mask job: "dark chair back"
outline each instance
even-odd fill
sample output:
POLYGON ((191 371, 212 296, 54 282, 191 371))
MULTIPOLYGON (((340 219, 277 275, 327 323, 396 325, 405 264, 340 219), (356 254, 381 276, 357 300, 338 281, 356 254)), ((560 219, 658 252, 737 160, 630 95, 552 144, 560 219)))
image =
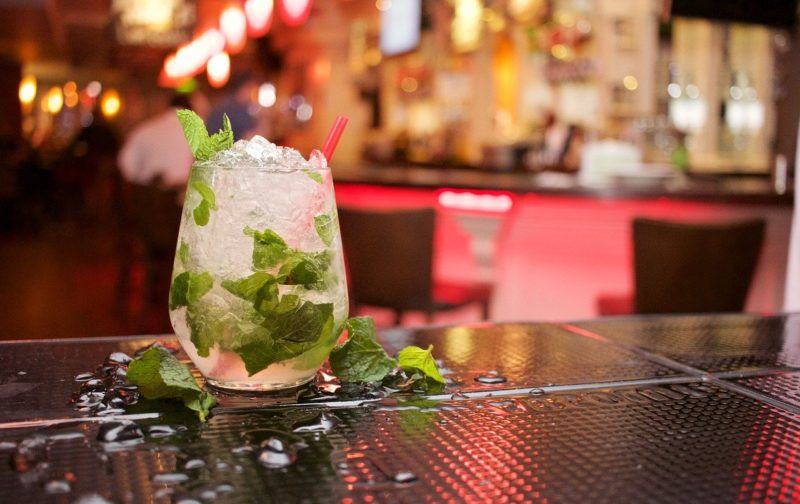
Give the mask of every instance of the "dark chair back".
POLYGON ((350 298, 354 306, 367 305, 391 308, 398 311, 411 310, 429 310, 432 306, 432 261, 435 214, 434 209, 393 210, 389 211, 346 208, 339 207, 338 212, 345 256, 350 280, 350 298))
POLYGON ((763 219, 738 222, 707 224, 681 223, 638 218, 633 221, 634 263, 635 275, 635 312, 642 313, 730 312, 743 310, 764 237, 765 225, 763 219))

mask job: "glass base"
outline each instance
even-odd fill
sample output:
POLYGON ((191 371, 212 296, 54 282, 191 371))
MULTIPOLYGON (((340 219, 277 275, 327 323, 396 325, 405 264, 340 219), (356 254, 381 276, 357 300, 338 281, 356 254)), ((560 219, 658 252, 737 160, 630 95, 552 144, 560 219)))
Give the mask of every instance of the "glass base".
POLYGON ((293 382, 265 382, 245 381, 227 380, 206 378, 207 384, 214 388, 227 392, 270 392, 290 389, 299 387, 311 381, 317 373, 315 371, 313 374, 293 382))

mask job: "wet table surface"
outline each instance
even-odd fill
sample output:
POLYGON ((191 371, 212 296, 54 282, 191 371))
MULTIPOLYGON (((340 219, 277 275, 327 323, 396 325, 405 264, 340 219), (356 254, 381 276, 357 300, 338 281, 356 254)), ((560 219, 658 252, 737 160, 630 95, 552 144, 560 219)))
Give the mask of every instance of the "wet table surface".
POLYGON ((317 403, 297 403, 295 392, 274 396, 222 396, 211 419, 202 425, 179 409, 154 411, 133 407, 117 415, 98 417, 77 410, 69 400, 79 387, 74 376, 95 369, 112 351, 131 353, 156 340, 171 341, 170 336, 12 342, 0 343, 0 460, 0 502, 400 502, 661 501, 665 502, 800 501, 800 315, 775 316, 724 315, 624 318, 560 324, 495 324, 382 331, 381 341, 390 353, 410 344, 433 345, 449 382, 446 393, 429 397, 335 398, 317 403), (140 436, 128 443, 100 442, 98 432, 116 422, 129 422, 140 436), (278 438, 285 450, 267 453, 261 443, 278 438), (492 385, 475 380, 482 375, 506 378, 492 385))

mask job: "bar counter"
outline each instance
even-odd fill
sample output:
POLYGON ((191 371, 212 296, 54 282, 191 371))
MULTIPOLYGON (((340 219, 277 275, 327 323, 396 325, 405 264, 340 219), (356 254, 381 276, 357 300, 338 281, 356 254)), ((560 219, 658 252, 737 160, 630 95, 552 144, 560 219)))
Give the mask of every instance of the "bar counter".
POLYGON ((502 172, 470 168, 403 165, 366 165, 334 166, 334 179, 338 183, 427 188, 447 188, 504 191, 521 194, 536 194, 558 196, 572 196, 601 199, 650 199, 663 198, 714 203, 754 204, 765 205, 792 205, 793 195, 790 189, 782 194, 777 193, 772 182, 766 176, 727 176, 691 175, 682 182, 660 185, 644 180, 604 187, 586 187, 579 184, 576 176, 563 173, 551 173, 539 174, 515 172, 502 172))
POLYGON ((800 489, 800 316, 719 315, 622 318, 570 323, 490 324, 384 330, 380 338, 390 354, 408 344, 433 345, 449 384, 444 394, 421 397, 342 395, 340 391, 315 402, 298 401, 303 394, 246 397, 224 395, 205 425, 179 411, 137 404, 121 415, 93 416, 76 410, 69 397, 79 388, 74 376, 94 370, 111 351, 131 353, 158 338, 150 337, 0 342, 0 456, 11 460, 0 465, 0 493, 18 502, 197 502, 219 499, 229 502, 431 502, 631 501, 670 502, 799 501, 800 489), (281 469, 264 464, 262 442, 277 437, 297 451, 281 469), (120 421, 134 436, 120 444, 101 438, 120 421))

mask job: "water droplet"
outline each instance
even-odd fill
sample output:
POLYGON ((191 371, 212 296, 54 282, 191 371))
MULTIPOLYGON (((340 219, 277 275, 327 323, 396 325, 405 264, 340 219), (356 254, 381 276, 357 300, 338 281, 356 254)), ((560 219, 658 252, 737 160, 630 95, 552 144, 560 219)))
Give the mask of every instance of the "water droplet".
POLYGON ((132 361, 132 358, 123 352, 113 352, 106 358, 106 362, 113 363, 122 364, 126 365, 132 361))
POLYGON ((275 437, 272 437, 262 443, 262 450, 258 457, 259 462, 264 466, 272 469, 288 467, 297 460, 297 454, 293 447, 287 445, 281 440, 275 437))
POLYGON ((498 374, 490 372, 484 375, 480 375, 475 377, 475 381, 484 384, 496 384, 503 383, 507 382, 507 378, 498 374))
POLYGON ((147 428, 147 432, 150 437, 158 438, 171 436, 177 433, 176 429, 169 425, 153 425, 147 428))
POLYGON ((410 483, 415 481, 418 479, 416 475, 409 471, 404 471, 395 474, 392 478, 393 481, 399 483, 410 483))
POLYGON ((48 441, 46 436, 39 434, 23 439, 16 447, 11 456, 11 464, 15 471, 22 472, 26 472, 35 469, 41 465, 46 464, 48 453, 48 441))
POLYGON ((244 445, 236 447, 235 447, 231 449, 231 453, 238 455, 247 454, 252 453, 254 450, 252 446, 250 445, 244 445))
POLYGON ((97 378, 93 378, 82 383, 81 388, 81 392, 101 391, 105 392, 106 386, 103 380, 97 378))
POLYGON ((174 502, 177 504, 201 504, 201 502, 191 497, 181 497, 174 502))
POLYGON ((326 433, 335 428, 342 422, 333 414, 326 412, 322 412, 317 415, 309 419, 298 421, 293 426, 293 432, 297 433, 308 432, 324 432, 326 433))
POLYGON ((451 400, 461 400, 470 398, 467 395, 460 391, 457 391, 451 395, 451 400))
POLYGON ((164 488, 160 488, 153 493, 153 497, 156 499, 160 499, 169 497, 175 493, 174 489, 169 487, 162 487, 164 488))
POLYGON ((102 442, 109 443, 117 443, 134 444, 143 441, 144 435, 140 427, 136 424, 132 422, 106 422, 101 425, 98 432, 97 439, 102 442))
POLYGON ((545 394, 545 390, 544 390, 540 388, 534 388, 529 391, 530 396, 531 395, 536 396, 540 396, 545 394))
POLYGON ((223 483, 216 486, 215 490, 218 494, 222 494, 234 492, 236 488, 232 485, 228 483, 223 483))
POLYGON ((47 438, 52 441, 64 441, 76 439, 82 439, 85 437, 83 433, 78 431, 72 432, 65 432, 51 435, 47 438))
POLYGON ((203 490, 199 495, 200 499, 208 501, 215 500, 217 497, 217 493, 213 490, 203 490))
POLYGON ((28 373, 24 371, 19 371, 18 370, 17 375, 22 376, 26 375, 28 373))
POLYGON ((45 493, 50 494, 59 494, 68 493, 72 490, 69 482, 65 480, 52 480, 45 483, 44 487, 45 493))
POLYGON ((86 373, 82 373, 75 376, 75 378, 74 378, 76 382, 85 382, 91 380, 95 378, 95 374, 87 372, 86 373))
POLYGON ((111 501, 98 494, 84 494, 77 499, 73 504, 113 504, 111 501))
POLYGON ((201 468, 206 466, 206 462, 204 460, 200 459, 191 459, 185 463, 184 468, 188 470, 196 469, 201 468))
POLYGON ((160 473, 162 474, 157 474, 152 477, 152 482, 158 484, 176 484, 185 482, 190 479, 188 475, 181 473, 160 473))

